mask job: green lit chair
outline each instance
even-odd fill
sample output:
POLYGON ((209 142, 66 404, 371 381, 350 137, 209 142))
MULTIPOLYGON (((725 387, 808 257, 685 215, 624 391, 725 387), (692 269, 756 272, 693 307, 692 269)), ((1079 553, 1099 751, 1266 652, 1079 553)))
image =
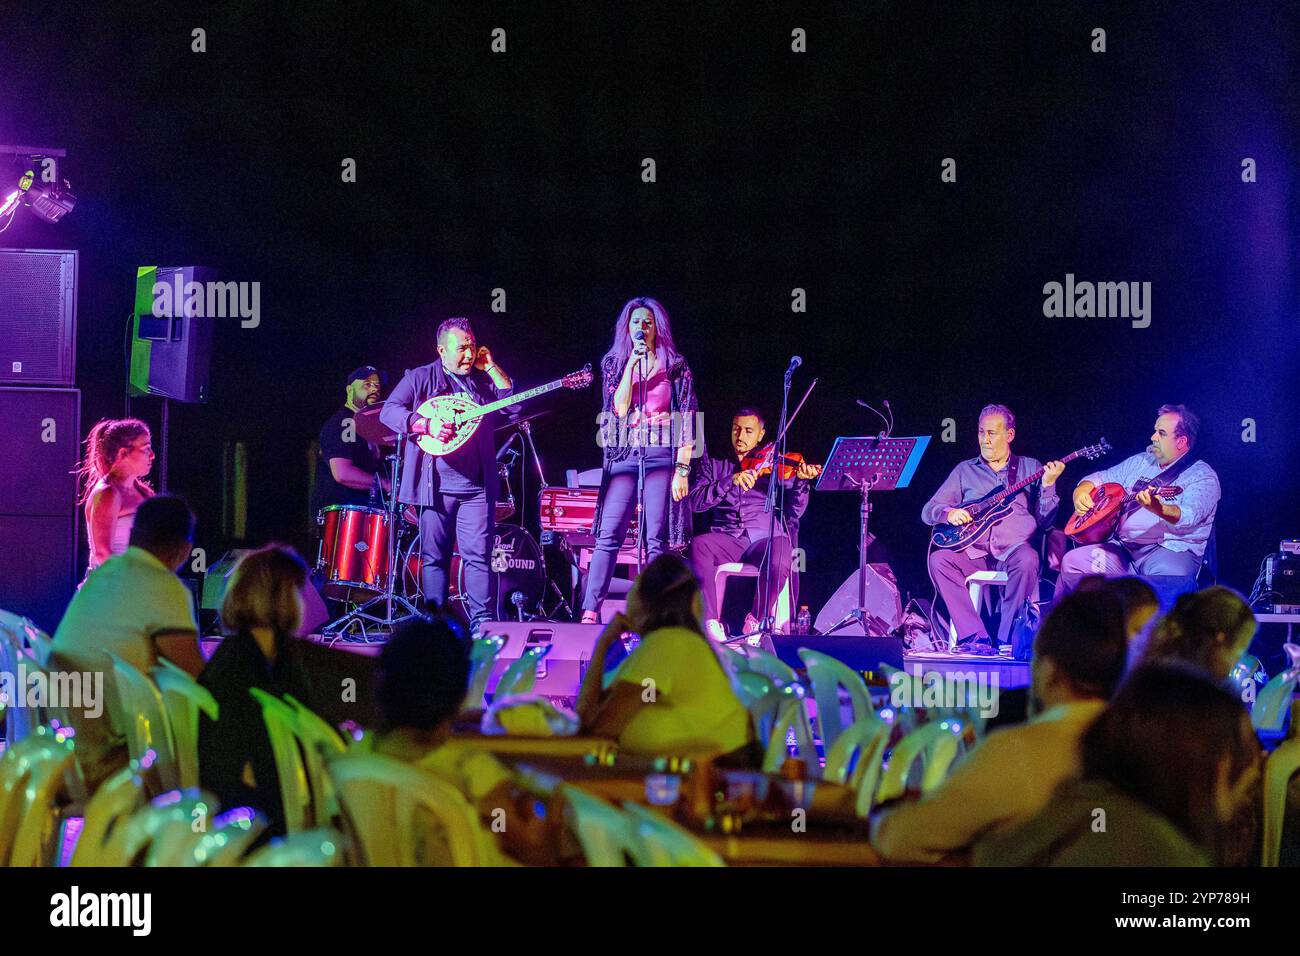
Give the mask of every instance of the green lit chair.
POLYGON ((198 746, 199 714, 204 713, 214 722, 219 717, 219 706, 212 694, 185 671, 161 656, 157 665, 151 669, 150 675, 159 692, 171 731, 175 752, 179 784, 182 788, 199 787, 198 746))
POLYGON ((791 696, 780 704, 768 741, 763 764, 763 772, 774 773, 779 771, 789 755, 787 748, 787 738, 792 730, 796 743, 796 756, 807 765, 809 777, 819 776, 821 771, 820 759, 815 747, 811 727, 802 696, 791 696))
POLYGON ((315 826, 333 825, 339 818, 338 801, 325 766, 327 760, 349 751, 348 742, 341 733, 313 711, 287 693, 283 699, 296 711, 292 727, 304 758, 304 766, 312 796, 312 818, 315 826))
POLYGON ((893 729, 891 725, 873 717, 855 722, 845 729, 827 752, 823 776, 825 780, 853 788, 857 794, 856 812, 863 818, 869 813, 877 786, 881 778, 884 755, 888 747, 893 729))
POLYGON ((477 710, 483 708, 487 683, 496 660, 505 644, 505 639, 499 635, 474 639, 470 655, 470 673, 467 693, 461 710, 477 710))
MULTIPOLYGON (((30 736, 40 724, 41 715, 37 709, 27 707, 25 700, 10 701, 6 697, 7 691, 0 690, 0 706, 3 710, 6 746, 13 746, 30 736)), ((23 659, 23 649, 8 628, 0 627, 0 673, 13 675, 13 689, 16 694, 24 693, 24 688, 18 687, 19 664, 23 659)))
POLYGON ((242 808, 238 814, 223 814, 212 821, 212 826, 195 842, 174 859, 157 862, 148 862, 147 865, 224 867, 240 866, 249 850, 264 833, 268 825, 265 817, 249 808, 242 808))
POLYGON ((845 727, 841 713, 840 688, 844 690, 849 698, 852 716, 850 723, 877 718, 865 683, 858 673, 837 659, 807 648, 801 648, 798 652, 808 674, 817 708, 817 718, 823 747, 828 753, 845 727))
POLYGON ((157 686, 136 667, 112 652, 105 652, 111 663, 121 711, 121 725, 126 735, 129 756, 142 775, 148 787, 166 792, 179 788, 180 778, 171 732, 161 694, 157 686))
POLYGON ((253 867, 338 867, 344 865, 344 837, 332 828, 322 828, 302 832, 273 840, 270 844, 254 852, 244 860, 243 865, 253 867))
POLYGON ((55 838, 60 820, 56 799, 74 762, 73 742, 45 726, 38 726, 33 734, 7 748, 0 758, 0 865, 22 867, 47 865, 53 862, 55 854, 55 838))
POLYGON ((569 785, 562 785, 560 790, 564 803, 565 818, 570 830, 579 841, 588 867, 626 867, 629 859, 641 850, 631 820, 627 814, 605 801, 569 785))
POLYGON ((669 867, 721 867, 726 865, 721 857, 691 834, 661 814, 633 802, 625 802, 622 807, 632 822, 633 858, 638 866, 669 867))
POLYGON ((903 796, 911 770, 919 759, 923 762, 920 788, 922 793, 930 791, 944 779, 951 764, 957 755, 960 738, 959 733, 954 733, 955 722, 948 718, 926 723, 905 735, 895 746, 883 775, 875 803, 881 803, 903 796))
MULTIPOLYGON (((1287 717, 1297 681, 1300 676, 1300 667, 1293 665, 1274 676, 1258 694, 1251 712, 1252 723, 1257 731, 1276 734, 1282 731, 1287 717)), ((1293 661, 1300 657, 1300 646, 1287 643, 1284 647, 1293 661)))
POLYGON ((1264 779, 1261 864, 1266 867, 1278 867, 1285 819, 1288 791, 1291 779, 1300 769, 1300 738, 1292 737, 1285 740, 1268 756, 1264 770, 1264 779))
POLYGON ((100 785, 86 805, 82 825, 70 863, 74 867, 100 866, 105 843, 111 833, 146 803, 146 794, 138 773, 133 768, 124 768, 111 776, 100 785))
POLYGON ((507 667, 493 690, 493 699, 497 700, 530 693, 536 684, 538 664, 550 653, 553 644, 547 643, 535 645, 526 649, 521 656, 507 667))
POLYGON ((743 652, 746 658, 743 665, 736 664, 743 669, 761 674, 783 685, 798 684, 799 680, 797 673, 788 665, 772 654, 758 648, 746 647, 743 652))
POLYGON ((110 867, 149 866, 202 866, 194 852, 204 841, 217 809, 216 798, 197 790, 180 791, 176 790, 158 796, 117 824, 97 853, 97 865, 110 867))
POLYGON ((250 688, 250 693, 260 706, 264 722, 272 748, 281 794, 286 829, 290 834, 308 829, 312 798, 305 762, 298 743, 297 712, 291 705, 259 688, 250 688))
POLYGON ((475 811, 455 787, 432 774, 382 755, 345 754, 329 761, 326 765, 363 866, 414 866, 429 865, 480 866, 502 864, 489 833, 481 826, 475 811))

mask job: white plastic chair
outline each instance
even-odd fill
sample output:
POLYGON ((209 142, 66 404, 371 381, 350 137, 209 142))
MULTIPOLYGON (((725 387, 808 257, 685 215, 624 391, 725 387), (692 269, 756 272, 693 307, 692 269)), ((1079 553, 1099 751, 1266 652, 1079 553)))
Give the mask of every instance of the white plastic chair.
POLYGON ((633 856, 638 866, 668 867, 722 867, 726 865, 722 857, 691 834, 661 814, 633 802, 624 802, 623 809, 631 820, 634 843, 633 856))
POLYGON ((537 679, 538 664, 549 654, 553 647, 549 642, 529 647, 514 661, 506 668, 493 690, 493 700, 511 697, 529 693, 533 690, 537 679))
POLYGON ((344 836, 331 828, 322 828, 302 832, 273 840, 266 846, 256 851, 246 858, 242 865, 253 867, 338 867, 344 865, 344 836))
POLYGON ((133 665, 111 652, 105 652, 111 663, 121 711, 120 717, 126 734, 128 750, 131 759, 140 770, 147 784, 154 773, 163 792, 179 789, 180 778, 171 731, 159 689, 150 678, 133 665))
POLYGON ((768 742, 763 764, 764 772, 777 773, 790 755, 787 749, 787 738, 789 731, 793 730, 796 743, 796 755, 807 767, 809 777, 819 776, 821 771, 820 759, 816 750, 806 708, 802 697, 792 697, 780 705, 768 742))
POLYGON ((817 719, 824 750, 828 753, 845 727, 842 717, 839 692, 841 688, 848 694, 852 714, 850 724, 862 721, 878 720, 864 680, 858 672, 831 656, 802 647, 798 653, 805 665, 817 707, 817 719))
POLYGON ((828 781, 849 786, 857 792, 856 813, 865 818, 870 810, 883 770, 883 759, 893 731, 893 726, 878 719, 867 719, 858 721, 846 728, 827 752, 823 778, 828 781))
POLYGON ((942 782, 958 752, 960 736, 953 732, 953 722, 947 719, 930 721, 910 732, 895 745, 880 783, 875 803, 881 803, 903 796, 910 773, 917 760, 924 761, 920 787, 922 793, 928 792, 942 782))
POLYGON ((488 681, 495 662, 505 644, 505 639, 500 636, 491 636, 474 640, 470 655, 470 673, 467 693, 461 710, 476 710, 484 707, 484 698, 488 681))
POLYGON ((198 744, 199 716, 201 712, 213 720, 218 720, 219 706, 212 694, 185 671, 160 656, 159 663, 151 670, 150 675, 158 689, 172 734, 179 785, 184 788, 199 787, 198 744))
POLYGON ((560 786, 566 822, 582 848, 587 865, 594 867, 626 867, 630 858, 640 850, 631 819, 623 812, 605 801, 567 784, 560 786))
MULTIPOLYGON (((733 578, 745 578, 760 579, 760 569, 754 565, 737 562, 728 562, 717 566, 714 583, 717 606, 720 615, 724 606, 727 583, 733 578)), ((787 632, 791 618, 790 579, 788 575, 786 581, 774 602, 775 630, 782 633, 787 632)))
MULTIPOLYGON (((979 613, 981 606, 982 591, 984 587, 1005 587, 1008 582, 1007 572, 990 570, 982 570, 974 572, 966 577, 965 581, 973 608, 979 613)), ((955 651, 957 647, 958 636, 950 615, 950 624, 949 647, 950 651, 955 651)))

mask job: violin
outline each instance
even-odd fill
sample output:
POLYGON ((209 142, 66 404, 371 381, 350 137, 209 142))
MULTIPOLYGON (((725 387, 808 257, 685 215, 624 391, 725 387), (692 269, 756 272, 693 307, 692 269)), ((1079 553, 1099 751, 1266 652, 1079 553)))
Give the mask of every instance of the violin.
MULTIPOLYGON (((775 456, 775 443, 769 443, 744 456, 741 462, 741 469, 756 472, 759 477, 772 473, 775 463, 774 458, 780 457, 779 478, 783 481, 787 481, 795 477, 799 466, 807 463, 804 457, 799 452, 788 452, 782 456, 775 456)), ((819 475, 823 465, 811 465, 819 475)))

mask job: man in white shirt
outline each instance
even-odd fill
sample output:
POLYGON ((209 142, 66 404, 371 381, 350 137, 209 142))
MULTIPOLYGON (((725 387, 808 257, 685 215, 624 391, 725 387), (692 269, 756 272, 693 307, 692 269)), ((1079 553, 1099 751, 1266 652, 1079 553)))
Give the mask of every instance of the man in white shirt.
POLYGON ((74 727, 79 761, 92 787, 127 762, 122 744, 124 725, 107 651, 115 654, 147 674, 162 655, 193 675, 203 668, 191 594, 174 572, 190 558, 195 517, 181 498, 160 494, 143 502, 137 511, 126 552, 112 557, 94 570, 73 598, 55 634, 51 648, 51 669, 103 673, 109 707, 98 719, 80 715, 80 723, 74 727))
POLYGON ((1045 805, 1058 784, 1081 774, 1080 741, 1116 688, 1124 671, 1127 647, 1124 606, 1117 596, 1106 591, 1084 590, 1065 597, 1045 619, 1035 639, 1032 669, 1032 717, 1026 724, 993 732, 977 745, 942 784, 919 800, 880 810, 871 819, 871 843, 891 863, 934 863, 949 855, 968 851, 976 841, 1034 817, 1045 805))
POLYGON ((1193 461, 1170 479, 1159 477, 1180 462, 1195 446, 1200 420, 1186 405, 1164 405, 1159 409, 1149 449, 1110 468, 1086 476, 1075 488, 1073 500, 1076 513, 1084 515, 1090 508, 1095 487, 1113 481, 1130 493, 1141 479, 1153 479, 1182 488, 1181 494, 1165 500, 1147 491, 1138 492, 1133 506, 1121 518, 1114 537, 1105 543, 1080 547, 1067 552, 1062 561, 1056 594, 1071 592, 1089 573, 1110 577, 1137 574, 1150 582, 1167 608, 1178 594, 1194 589, 1221 495, 1218 476, 1205 461, 1193 461))

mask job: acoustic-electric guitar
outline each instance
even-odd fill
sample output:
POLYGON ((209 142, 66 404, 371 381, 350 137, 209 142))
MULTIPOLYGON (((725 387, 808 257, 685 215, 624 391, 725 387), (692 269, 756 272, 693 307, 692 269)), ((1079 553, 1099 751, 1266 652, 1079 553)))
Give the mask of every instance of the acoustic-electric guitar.
MULTIPOLYGON (((1013 497, 1029 485, 1040 480, 1044 473, 1044 468, 1005 488, 992 490, 980 498, 959 506, 971 515, 972 521, 959 525, 941 523, 935 526, 931 538, 933 546, 942 549, 963 549, 979 541, 995 523, 1009 513, 1013 497)), ((1081 457, 1092 461, 1113 449, 1103 436, 1097 444, 1086 446, 1060 459, 1064 464, 1081 457)))
POLYGON ((1122 517, 1130 511, 1138 493, 1149 489, 1155 497, 1166 499, 1181 495, 1183 488, 1175 485, 1161 485, 1157 480, 1139 479, 1132 492, 1127 493, 1121 484, 1110 482, 1094 488, 1092 495, 1093 504, 1085 514, 1074 513, 1066 524, 1065 534, 1080 544, 1088 545, 1102 543, 1113 535, 1122 517))
POLYGON ((422 403, 415 413, 430 420, 429 433, 416 438, 417 445, 430 456, 444 456, 461 447, 474 435, 485 416, 491 413, 560 388, 578 389, 589 386, 594 379, 590 364, 582 369, 564 376, 560 379, 484 405, 479 405, 466 395, 453 393, 433 397, 422 403), (443 426, 448 424, 455 429, 454 434, 445 443, 438 438, 443 426))

